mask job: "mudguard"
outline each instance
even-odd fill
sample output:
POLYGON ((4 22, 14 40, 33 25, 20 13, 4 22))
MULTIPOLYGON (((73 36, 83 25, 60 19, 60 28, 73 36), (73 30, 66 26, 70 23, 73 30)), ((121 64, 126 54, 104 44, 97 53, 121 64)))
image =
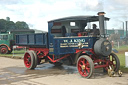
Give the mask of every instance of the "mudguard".
POLYGON ((118 50, 117 50, 113 48, 112 47, 112 51, 116 53, 118 53, 118 50))

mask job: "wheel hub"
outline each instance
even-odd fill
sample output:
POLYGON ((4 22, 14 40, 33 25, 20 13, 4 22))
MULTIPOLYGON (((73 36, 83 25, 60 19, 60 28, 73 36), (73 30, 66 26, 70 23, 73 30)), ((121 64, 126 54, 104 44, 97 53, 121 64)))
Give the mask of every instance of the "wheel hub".
POLYGON ((4 48, 2 48, 1 51, 2 53, 6 53, 6 49, 4 48))
POLYGON ((29 56, 28 61, 29 62, 31 62, 31 58, 29 56))
POLYGON ((82 65, 81 69, 82 67, 82 70, 85 70, 86 66, 84 65, 82 65))

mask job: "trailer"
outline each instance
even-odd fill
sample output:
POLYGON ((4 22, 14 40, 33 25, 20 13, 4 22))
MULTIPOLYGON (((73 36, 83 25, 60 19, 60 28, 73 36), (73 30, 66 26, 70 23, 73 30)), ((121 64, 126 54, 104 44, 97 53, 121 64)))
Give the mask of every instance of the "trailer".
POLYGON ((119 70, 120 66, 120 62, 116 54, 112 53, 112 48, 111 43, 107 39, 104 27, 104 22, 109 20, 109 18, 105 17, 104 16, 104 12, 100 12, 99 11, 98 16, 78 16, 68 17, 52 20, 48 22, 48 32, 44 33, 36 34, 26 34, 16 35, 16 44, 20 46, 25 46, 29 47, 29 49, 24 55, 24 63, 26 68, 28 69, 32 69, 36 68, 37 65, 44 64, 40 61, 44 60, 45 62, 49 62, 55 65, 60 66, 63 64, 72 65, 76 65, 79 73, 82 77, 86 78, 90 78, 93 74, 95 69, 99 68, 103 68, 106 72, 109 68, 110 67, 116 72, 119 70), (99 23, 99 28, 101 29, 96 28, 96 26, 94 23, 99 23), (90 23, 93 23, 93 28, 90 26, 90 23))

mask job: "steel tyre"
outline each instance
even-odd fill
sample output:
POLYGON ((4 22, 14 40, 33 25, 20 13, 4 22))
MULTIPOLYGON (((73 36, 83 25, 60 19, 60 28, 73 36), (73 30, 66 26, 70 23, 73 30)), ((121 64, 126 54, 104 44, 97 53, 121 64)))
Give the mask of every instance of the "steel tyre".
POLYGON ((83 77, 88 79, 89 78, 93 75, 94 71, 94 64, 92 60, 89 56, 85 55, 83 55, 79 57, 77 61, 77 67, 79 74, 83 77))
POLYGON ((36 53, 34 52, 36 51, 31 50, 31 52, 32 52, 35 59, 35 67, 34 65, 35 69, 38 63, 38 58, 36 53))
POLYGON ((27 51, 24 55, 24 63, 27 69, 34 69, 35 67, 35 58, 32 51, 27 51))

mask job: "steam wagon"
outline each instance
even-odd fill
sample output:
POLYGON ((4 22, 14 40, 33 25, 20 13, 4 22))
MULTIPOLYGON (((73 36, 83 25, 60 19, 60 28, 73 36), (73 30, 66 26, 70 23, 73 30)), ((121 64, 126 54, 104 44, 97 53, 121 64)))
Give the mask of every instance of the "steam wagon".
POLYGON ((29 47, 29 49, 24 55, 24 63, 27 69, 32 69, 36 68, 37 65, 42 64, 42 60, 46 62, 49 62, 55 65, 60 66, 63 64, 72 65, 76 65, 79 73, 82 77, 89 78, 93 75, 94 71, 94 69, 98 68, 102 68, 107 71, 110 67, 116 72, 118 71, 120 67, 120 63, 118 57, 112 51, 112 47, 110 42, 106 39, 105 28, 104 23, 110 19, 106 17, 104 17, 104 12, 100 12, 99 11, 98 16, 77 16, 67 17, 49 21, 48 24, 48 31, 47 33, 33 34, 22 34, 16 35, 16 44, 21 46, 25 46, 29 47), (93 23, 98 23, 100 29, 98 29, 96 25, 93 23), (92 22, 93 24, 93 29, 91 26, 92 22))

